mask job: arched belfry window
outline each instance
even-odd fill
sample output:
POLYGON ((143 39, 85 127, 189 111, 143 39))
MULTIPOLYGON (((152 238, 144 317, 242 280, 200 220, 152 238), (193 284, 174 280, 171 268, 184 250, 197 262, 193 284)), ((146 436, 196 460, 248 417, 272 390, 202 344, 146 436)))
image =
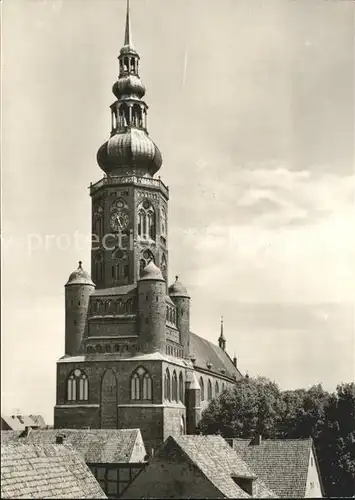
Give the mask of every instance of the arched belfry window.
POLYGON ((218 381, 216 381, 215 386, 215 397, 218 397, 219 393, 219 386, 218 381))
POLYGON ((171 400, 171 382, 169 369, 167 368, 165 373, 164 380, 164 398, 169 401, 171 400))
POLYGON ((88 380, 87 376, 83 371, 79 369, 75 369, 69 376, 67 380, 67 401, 88 401, 88 380))
POLYGON ((138 367, 133 373, 131 377, 131 400, 152 400, 152 379, 148 371, 142 367, 138 367))
POLYGON ((134 104, 132 110, 132 124, 134 127, 141 128, 142 126, 142 110, 140 106, 138 104, 134 104))
POLYGON ((208 401, 212 400, 212 384, 210 379, 208 380, 207 393, 207 399, 208 401))
POLYGON ((122 127, 126 127, 130 124, 129 115, 129 109, 126 103, 124 103, 120 105, 119 110, 119 125, 122 127))
POLYGON ((183 403, 184 403, 184 385, 183 376, 181 372, 180 371, 179 378, 179 401, 183 403))
POLYGON ((178 401, 178 381, 176 372, 174 369, 172 377, 172 400, 174 401, 178 401))
POLYGON ((204 382, 202 377, 200 377, 200 400, 203 401, 204 401, 205 397, 204 382))
POLYGON ((138 205, 137 209, 138 217, 138 236, 142 238, 150 239, 155 240, 156 238, 156 216, 155 211, 153 206, 149 200, 144 200, 138 205))

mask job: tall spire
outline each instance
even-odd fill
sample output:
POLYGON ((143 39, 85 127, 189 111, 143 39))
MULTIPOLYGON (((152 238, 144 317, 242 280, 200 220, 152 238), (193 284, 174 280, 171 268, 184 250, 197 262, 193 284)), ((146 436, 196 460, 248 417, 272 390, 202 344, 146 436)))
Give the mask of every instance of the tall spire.
POLYGON ((220 335, 218 339, 219 346, 224 350, 225 350, 226 344, 226 340, 224 336, 223 327, 223 316, 221 316, 221 324, 220 335))
POLYGON ((148 106, 142 99, 145 94, 145 87, 139 76, 139 62, 140 58, 137 52, 132 46, 130 23, 130 2, 127 0, 126 20, 125 27, 124 45, 121 49, 118 57, 119 63, 119 75, 112 88, 113 93, 117 99, 110 107, 111 115, 111 129, 110 138, 99 149, 97 155, 98 164, 107 175, 114 176, 130 175, 134 174, 143 177, 148 176, 152 177, 160 168, 162 164, 162 156, 158 148, 148 135, 147 124, 147 116, 148 106))
POLYGON ((127 0, 126 13, 126 22, 125 29, 124 46, 130 46, 131 44, 131 34, 130 15, 130 4, 129 0, 127 0))

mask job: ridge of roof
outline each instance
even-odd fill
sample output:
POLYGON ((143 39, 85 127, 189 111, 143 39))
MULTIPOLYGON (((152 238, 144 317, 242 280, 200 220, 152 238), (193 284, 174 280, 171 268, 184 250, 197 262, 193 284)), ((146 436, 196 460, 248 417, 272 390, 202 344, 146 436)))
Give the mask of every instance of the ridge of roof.
MULTIPOLYGON (((57 435, 65 435, 64 444, 70 445, 84 458, 86 463, 129 463, 133 453, 135 444, 140 433, 140 429, 34 429, 25 437, 21 437, 21 431, 3 431, 1 434, 1 443, 19 443, 46 445, 55 444, 57 435)), ((143 449, 142 460, 147 452, 143 449)))
POLYGON ((236 368, 228 354, 228 353, 212 342, 190 331, 190 355, 192 355, 196 358, 195 367, 205 370, 223 377, 224 376, 230 379, 236 380, 242 378, 240 371, 236 368), (211 369, 207 369, 207 362, 211 362, 211 369), (226 373, 221 373, 222 369, 226 373))

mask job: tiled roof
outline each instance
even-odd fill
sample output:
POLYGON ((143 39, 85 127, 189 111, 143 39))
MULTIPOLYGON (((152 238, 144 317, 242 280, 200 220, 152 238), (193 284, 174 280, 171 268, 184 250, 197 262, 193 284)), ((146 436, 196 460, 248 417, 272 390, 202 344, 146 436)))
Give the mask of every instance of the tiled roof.
POLYGON ((1 497, 9 499, 48 498, 69 498, 78 499, 91 498, 100 499, 107 498, 87 466, 82 459, 71 447, 63 445, 34 445, 13 443, 1 446, 1 497))
POLYGON ((21 432, 13 433, 9 436, 6 435, 12 431, 2 431, 1 436, 1 442, 20 442, 36 444, 55 444, 57 435, 64 435, 64 443, 69 444, 83 457, 86 463, 130 463, 133 451, 136 451, 135 444, 138 442, 141 446, 140 460, 143 461, 146 453, 139 429, 81 429, 77 430, 71 429, 51 429, 49 430, 31 430, 27 437, 21 437, 21 432))
POLYGON ((2 427, 8 427, 13 430, 23 430, 27 427, 45 427, 45 421, 41 415, 20 415, 17 414, 13 415, 7 416, 1 415, 2 423, 2 427))
POLYGON ((258 444, 250 444, 250 440, 243 440, 239 439, 233 441, 233 447, 265 484, 281 497, 287 497, 300 498, 305 496, 306 484, 310 455, 313 444, 311 438, 307 439, 299 439, 265 440, 258 444))
MULTIPOLYGON (((221 436, 217 436, 183 435, 185 436, 173 437, 168 438, 161 452, 164 453, 164 449, 168 453, 169 448, 174 447, 174 443, 181 449, 188 458, 225 497, 230 498, 250 498, 249 494, 236 484, 232 477, 243 478, 254 480, 256 479, 256 475, 241 458, 226 442, 221 436)), ((265 498, 276 496, 263 485, 257 485, 258 496, 265 498)))
POLYGON ((241 378, 242 376, 238 369, 234 365, 232 361, 226 352, 218 346, 199 336, 191 332, 190 333, 190 355, 196 357, 195 365, 197 368, 208 369, 207 362, 211 363, 210 371, 222 375, 221 370, 225 370, 225 375, 231 378, 235 375, 237 380, 241 378))

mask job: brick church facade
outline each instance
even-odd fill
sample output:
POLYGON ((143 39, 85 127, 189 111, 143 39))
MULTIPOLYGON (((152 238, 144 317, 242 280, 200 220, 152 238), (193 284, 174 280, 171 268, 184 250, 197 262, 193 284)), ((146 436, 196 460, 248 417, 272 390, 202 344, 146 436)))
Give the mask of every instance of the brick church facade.
POLYGON ((195 432, 202 411, 213 397, 232 385, 242 376, 236 366, 236 359, 231 359, 227 353, 222 323, 217 346, 190 331, 190 296, 178 278, 168 287, 168 209, 169 191, 160 178, 154 177, 162 165, 162 154, 147 133, 147 105, 144 100, 145 88, 139 77, 139 56, 131 42, 129 6, 127 7, 124 43, 119 55, 119 76, 112 89, 116 99, 110 108, 112 121, 110 137, 98 150, 97 161, 104 174, 103 178, 89 187, 92 200, 92 229, 91 276, 83 268, 80 261, 78 269, 71 273, 65 287, 65 355, 57 361, 57 390, 54 422, 55 428, 140 428, 147 450, 155 449, 170 435, 191 434, 195 432))

